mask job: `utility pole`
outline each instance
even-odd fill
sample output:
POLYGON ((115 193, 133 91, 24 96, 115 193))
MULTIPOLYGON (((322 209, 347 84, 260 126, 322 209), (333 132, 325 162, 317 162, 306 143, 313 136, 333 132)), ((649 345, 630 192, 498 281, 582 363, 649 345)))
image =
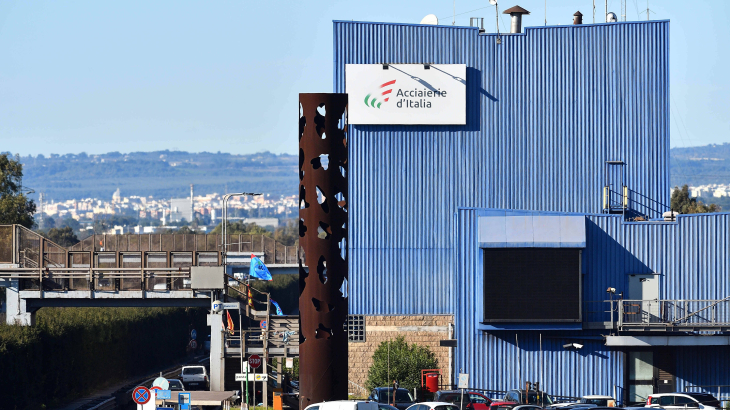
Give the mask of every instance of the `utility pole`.
POLYGON ((593 0, 593 24, 595 24, 595 8, 596 10, 595 4, 595 0, 593 0))

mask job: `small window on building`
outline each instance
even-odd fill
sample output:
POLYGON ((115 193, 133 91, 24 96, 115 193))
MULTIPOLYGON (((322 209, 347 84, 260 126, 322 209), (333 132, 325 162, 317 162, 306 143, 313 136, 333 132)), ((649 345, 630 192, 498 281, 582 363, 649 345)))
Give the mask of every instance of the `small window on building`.
POLYGON ((365 342, 365 315, 348 315, 348 319, 346 325, 347 326, 348 340, 350 342, 365 342))

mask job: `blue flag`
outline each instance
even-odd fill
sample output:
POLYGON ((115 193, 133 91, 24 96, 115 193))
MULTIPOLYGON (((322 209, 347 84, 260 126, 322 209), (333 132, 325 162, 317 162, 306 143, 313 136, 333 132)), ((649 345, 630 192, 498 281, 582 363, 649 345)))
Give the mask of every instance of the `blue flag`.
POLYGON ((273 304, 276 309, 276 314, 282 316, 283 316, 283 313, 280 307, 276 301, 272 299, 270 299, 272 304, 273 304))
POLYGON ((263 262, 252 254, 251 257, 249 276, 252 278, 255 278, 263 280, 272 281, 273 279, 268 269, 263 262))

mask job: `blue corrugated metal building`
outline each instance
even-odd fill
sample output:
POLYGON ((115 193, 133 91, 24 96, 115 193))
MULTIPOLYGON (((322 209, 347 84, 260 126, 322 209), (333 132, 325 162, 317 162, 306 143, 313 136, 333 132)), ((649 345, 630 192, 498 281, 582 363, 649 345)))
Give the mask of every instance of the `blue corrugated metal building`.
MULTIPOLYGON (((523 387, 525 381, 539 381, 546 391, 557 395, 616 394, 621 401, 642 401, 648 394, 694 386, 717 393, 715 385, 730 385, 729 303, 722 300, 730 295, 730 214, 678 216, 673 222, 660 220, 669 202, 669 21, 657 21, 526 28, 524 33, 497 36, 466 27, 335 21, 334 26, 334 92, 345 92, 345 64, 467 64, 467 124, 462 126, 349 125, 350 313, 368 315, 453 314, 458 345, 455 351, 453 369, 470 373, 474 388, 502 390, 523 387), (577 320, 511 319, 489 310, 487 298, 527 297, 517 289, 494 288, 490 248, 507 256, 512 250, 573 249, 579 260, 575 278, 579 285, 577 320), (621 213, 606 212, 605 186, 617 186, 621 213)), ((524 303, 539 309, 539 298, 531 298, 524 303)))

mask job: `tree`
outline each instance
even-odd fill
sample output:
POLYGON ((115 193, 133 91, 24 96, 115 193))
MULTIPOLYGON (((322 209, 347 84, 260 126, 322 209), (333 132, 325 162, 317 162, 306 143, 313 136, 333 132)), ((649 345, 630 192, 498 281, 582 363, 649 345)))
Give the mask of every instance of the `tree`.
POLYGON ((79 242, 79 240, 71 227, 66 226, 62 228, 51 228, 44 236, 50 240, 64 247, 69 247, 74 245, 79 242))
POLYGON ((7 152, 0 155, 0 224, 19 224, 31 229, 34 224, 33 214, 35 213, 36 209, 34 202, 26 197, 22 190, 23 167, 19 160, 19 157, 11 158, 7 152))
POLYGON ((297 220, 291 221, 291 220, 286 222, 284 226, 277 227, 274 232, 274 239, 278 242, 284 245, 289 246, 296 245, 299 238, 299 224, 297 220))
POLYGON ((369 369, 366 385, 367 389, 371 390, 377 387, 390 386, 394 380, 398 380, 400 387, 411 390, 420 386, 421 370, 438 368, 438 363, 433 352, 432 353, 428 347, 407 343, 402 335, 394 340, 382 342, 373 354, 373 363, 369 369))
MULTIPOLYGON (((227 229, 227 234, 231 235, 242 234, 249 234, 257 235, 262 234, 267 236, 271 236, 271 231, 259 226, 254 223, 247 224, 240 222, 236 222, 232 223, 228 222, 227 229)), ((211 232, 211 234, 222 234, 222 223, 219 223, 211 232)))
POLYGON ((685 184, 682 188, 676 187, 673 192, 671 198, 670 206, 672 210, 681 214, 708 213, 718 212, 722 209, 718 205, 714 204, 705 205, 702 201, 690 196, 688 185, 685 184))

